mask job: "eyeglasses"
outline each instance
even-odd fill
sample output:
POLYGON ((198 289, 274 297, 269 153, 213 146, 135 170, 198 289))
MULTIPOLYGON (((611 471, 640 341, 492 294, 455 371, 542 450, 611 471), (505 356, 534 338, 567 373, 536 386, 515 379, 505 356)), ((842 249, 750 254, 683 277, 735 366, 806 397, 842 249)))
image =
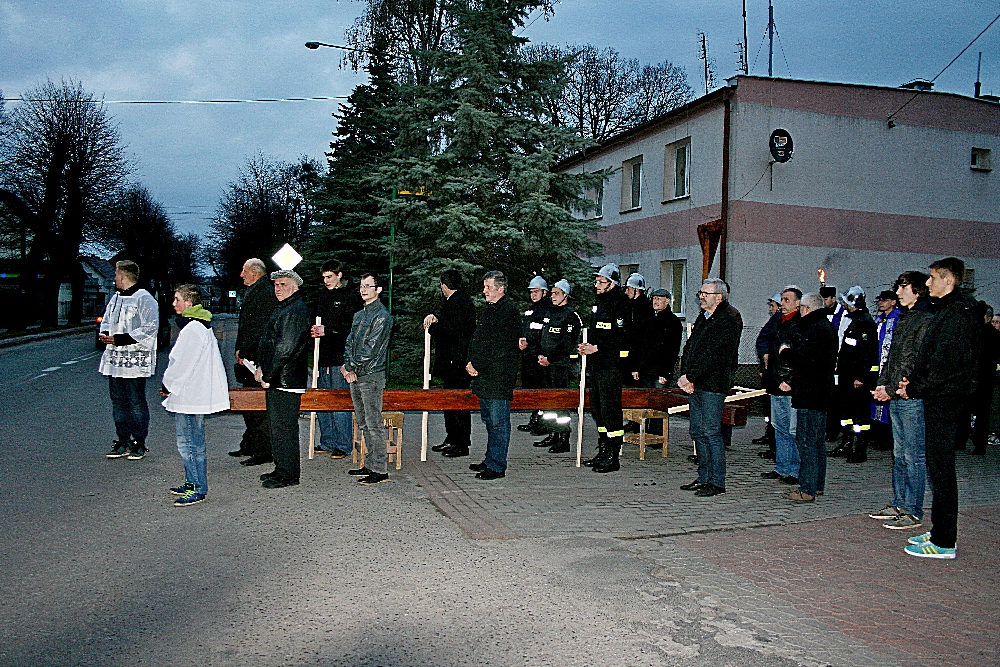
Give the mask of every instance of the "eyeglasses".
POLYGON ((715 295, 721 295, 721 293, 713 292, 698 291, 697 293, 696 291, 696 296, 700 298, 704 296, 715 295))
POLYGON ((359 287, 361 288, 359 289, 377 289, 377 286, 373 284, 369 284, 361 283, 359 287))

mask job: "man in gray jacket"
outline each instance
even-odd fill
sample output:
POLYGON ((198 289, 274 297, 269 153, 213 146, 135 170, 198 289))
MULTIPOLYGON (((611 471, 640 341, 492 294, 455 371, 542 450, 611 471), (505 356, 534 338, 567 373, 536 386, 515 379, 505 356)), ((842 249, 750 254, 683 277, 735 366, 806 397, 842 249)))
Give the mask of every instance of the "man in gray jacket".
POLYGON ((915 271, 906 271, 896 280, 896 293, 903 310, 895 329, 887 360, 880 374, 877 387, 872 393, 876 401, 888 401, 894 446, 894 463, 892 477, 893 501, 883 509, 869 514, 871 518, 887 521, 882 525, 888 529, 899 530, 921 527, 924 515, 923 504, 926 478, 924 402, 921 398, 911 397, 903 398, 895 390, 903 379, 912 373, 928 325, 933 315, 926 285, 928 275, 915 271))
POLYGON ((363 309, 354 314, 351 330, 346 340, 342 375, 349 385, 358 427, 364 436, 368 454, 363 467, 350 470, 348 474, 361 477, 360 485, 375 485, 388 479, 388 460, 386 446, 386 432, 382 419, 383 392, 386 384, 386 360, 393 319, 379 298, 383 288, 380 279, 372 274, 368 273, 361 276, 360 291, 364 305, 363 309))

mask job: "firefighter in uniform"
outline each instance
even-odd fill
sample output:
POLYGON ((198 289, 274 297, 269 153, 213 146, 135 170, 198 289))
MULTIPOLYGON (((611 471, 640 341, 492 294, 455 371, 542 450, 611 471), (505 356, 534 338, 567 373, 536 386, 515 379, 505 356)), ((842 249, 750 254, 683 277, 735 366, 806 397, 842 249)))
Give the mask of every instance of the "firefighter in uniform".
POLYGON ((623 441, 621 360, 629 355, 625 338, 625 320, 627 316, 627 307, 620 290, 620 272, 617 264, 609 263, 602 267, 595 278, 596 300, 591 321, 591 336, 588 343, 582 343, 577 347, 580 353, 589 356, 589 382, 591 411, 598 428, 598 453, 594 458, 584 462, 596 472, 603 473, 617 471, 619 467, 619 454, 623 441))
MULTIPOLYGON (((538 362, 546 371, 546 388, 564 389, 569 388, 573 379, 577 374, 576 364, 579 357, 577 347, 582 325, 582 320, 574 308, 569 304, 571 287, 564 278, 555 284, 551 292, 552 307, 549 314, 549 320, 541 335, 538 362)), ((570 451, 570 414, 566 411, 546 411, 543 415, 543 419, 550 433, 548 437, 535 446, 549 446, 549 453, 564 453, 570 451)))
MULTIPOLYGON (((540 352, 539 343, 544 328, 548 321, 549 313, 548 284, 542 276, 536 276, 529 282, 528 289, 531 302, 524 312, 522 323, 522 336, 519 341, 519 348, 522 352, 521 369, 521 386, 525 389, 541 389, 545 387, 545 369, 538 364, 538 356, 540 352)), ((527 431, 536 436, 547 434, 542 419, 542 410, 537 410, 532 413, 529 423, 516 426, 519 431, 527 431)))
POLYGON ((841 425, 845 433, 843 443, 832 452, 830 456, 845 456, 849 462, 858 463, 867 461, 867 447, 870 434, 871 406, 871 392, 877 383, 879 366, 877 329, 874 321, 867 309, 864 290, 859 286, 855 286, 839 299, 846 309, 846 318, 851 321, 846 328, 838 356, 836 381, 838 397, 842 412, 841 425))

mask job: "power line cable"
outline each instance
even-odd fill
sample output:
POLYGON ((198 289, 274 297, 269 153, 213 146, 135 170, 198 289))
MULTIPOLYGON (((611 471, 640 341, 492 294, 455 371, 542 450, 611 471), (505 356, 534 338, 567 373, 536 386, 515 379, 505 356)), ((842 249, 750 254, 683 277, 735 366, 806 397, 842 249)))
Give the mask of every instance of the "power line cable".
MULTIPOLYGON (((989 22, 983 30, 974 38, 936 75, 930 80, 931 84, 935 81, 975 43, 990 27, 1000 19, 1000 13, 993 20, 989 22)), ((920 93, 920 91, 916 91, 913 96, 894 112, 887 117, 887 122, 893 127, 892 119, 914 100, 920 93)))
MULTIPOLYGON (((161 105, 234 104, 275 103, 311 101, 328 101, 348 99, 348 96, 322 96, 318 97, 261 98, 253 99, 216 99, 194 100, 107 100, 97 99, 75 100, 76 102, 98 104, 147 105, 161 105)), ((26 98, 12 97, 3 99, 9 101, 32 102, 60 102, 64 100, 41 98, 26 98)))

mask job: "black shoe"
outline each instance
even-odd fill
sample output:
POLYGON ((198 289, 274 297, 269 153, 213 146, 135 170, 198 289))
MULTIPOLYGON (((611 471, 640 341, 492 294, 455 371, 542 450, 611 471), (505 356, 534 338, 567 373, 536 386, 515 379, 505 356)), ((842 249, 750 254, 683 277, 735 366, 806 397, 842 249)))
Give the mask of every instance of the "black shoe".
POLYGON ((539 422, 532 428, 528 432, 530 435, 538 437, 545 436, 549 434, 548 426, 541 422, 539 422))
POLYGON ((441 452, 445 457, 454 458, 468 456, 469 454, 469 447, 461 447, 453 446, 441 452))
POLYGON ((273 462, 273 458, 270 456, 255 454, 240 462, 240 465, 249 467, 254 466, 261 465, 273 462))
POLYGON ((774 480, 783 479, 784 476, 779 473, 775 470, 774 470, 761 474, 761 478, 765 479, 774 480))
POLYGON ((260 481, 265 481, 268 479, 274 478, 278 475, 276 470, 268 473, 264 473, 259 476, 260 481))
POLYGON ((338 450, 333 450, 330 454, 331 459, 341 459, 345 458, 350 455, 350 452, 346 452, 338 450))
POLYGON ((275 489, 282 488, 299 484, 299 480, 289 480, 272 477, 262 482, 262 487, 266 489, 275 489))
POLYGON ((252 456, 252 452, 246 451, 241 448, 241 449, 236 450, 228 452, 228 455, 234 457, 245 457, 252 456))
POLYGON ((439 445, 435 445, 430 449, 434 452, 441 452, 448 448, 452 445, 447 440, 439 445))
POLYGON ((867 461, 867 456, 866 452, 862 451, 860 452, 856 451, 846 456, 846 461, 849 463, 863 463, 867 461))
POLYGON ((562 433, 557 435, 555 442, 549 449, 549 453, 555 454, 562 453, 566 453, 570 451, 569 433, 562 433))
POLYGON ((557 434, 553 433, 549 433, 547 437, 540 441, 533 443, 533 447, 550 447, 556 444, 557 440, 557 434))
POLYGON ((606 461, 599 462, 593 466, 593 472, 598 473, 608 473, 618 471, 620 467, 618 456, 607 457, 606 461))
POLYGON ((530 431, 534 429, 535 425, 533 420, 527 423, 519 425, 515 428, 519 431, 526 432, 530 431))
POLYGON ((687 457, 688 461, 695 463, 699 463, 699 459, 697 455, 693 454, 687 457))
POLYGON ((113 446, 110 452, 106 456, 106 458, 111 459, 124 458, 128 456, 129 452, 129 442, 120 440, 113 441, 113 446))
POLYGON ((695 481, 680 486, 679 489, 687 491, 696 491, 706 485, 695 480, 695 481))
POLYGON ((760 437, 752 439, 752 444, 758 445, 762 445, 769 444, 769 439, 766 434, 760 437))
POLYGON ((143 443, 139 443, 133 442, 131 447, 127 456, 127 460, 141 460, 147 454, 147 449, 143 443))
POLYGON ((373 474, 373 471, 372 471, 366 467, 364 467, 357 469, 352 469, 348 470, 348 475, 355 476, 367 476, 373 474))
POLYGON ((505 477, 505 472, 498 472, 488 468, 480 472, 475 475, 476 479, 491 480, 499 479, 505 477))
POLYGON ((982 456, 986 454, 986 449, 985 447, 979 448, 981 447, 975 447, 970 454, 978 456, 982 456))
POLYGON ((771 450, 767 450, 756 453, 758 456, 766 460, 775 460, 775 452, 771 450))
POLYGON ((469 469, 473 471, 480 472, 484 471, 488 469, 485 463, 478 463, 474 464, 470 464, 469 469))
POLYGON ((797 477, 789 475, 781 478, 781 482, 785 484, 792 485, 796 485, 800 482, 797 477))
POLYGON ((374 485, 388 480, 389 476, 387 473, 374 473, 374 472, 358 480, 360 485, 374 485))
POLYGON ((723 488, 709 484, 706 484, 698 489, 694 495, 698 497, 708 497, 723 494, 727 491, 723 488))

